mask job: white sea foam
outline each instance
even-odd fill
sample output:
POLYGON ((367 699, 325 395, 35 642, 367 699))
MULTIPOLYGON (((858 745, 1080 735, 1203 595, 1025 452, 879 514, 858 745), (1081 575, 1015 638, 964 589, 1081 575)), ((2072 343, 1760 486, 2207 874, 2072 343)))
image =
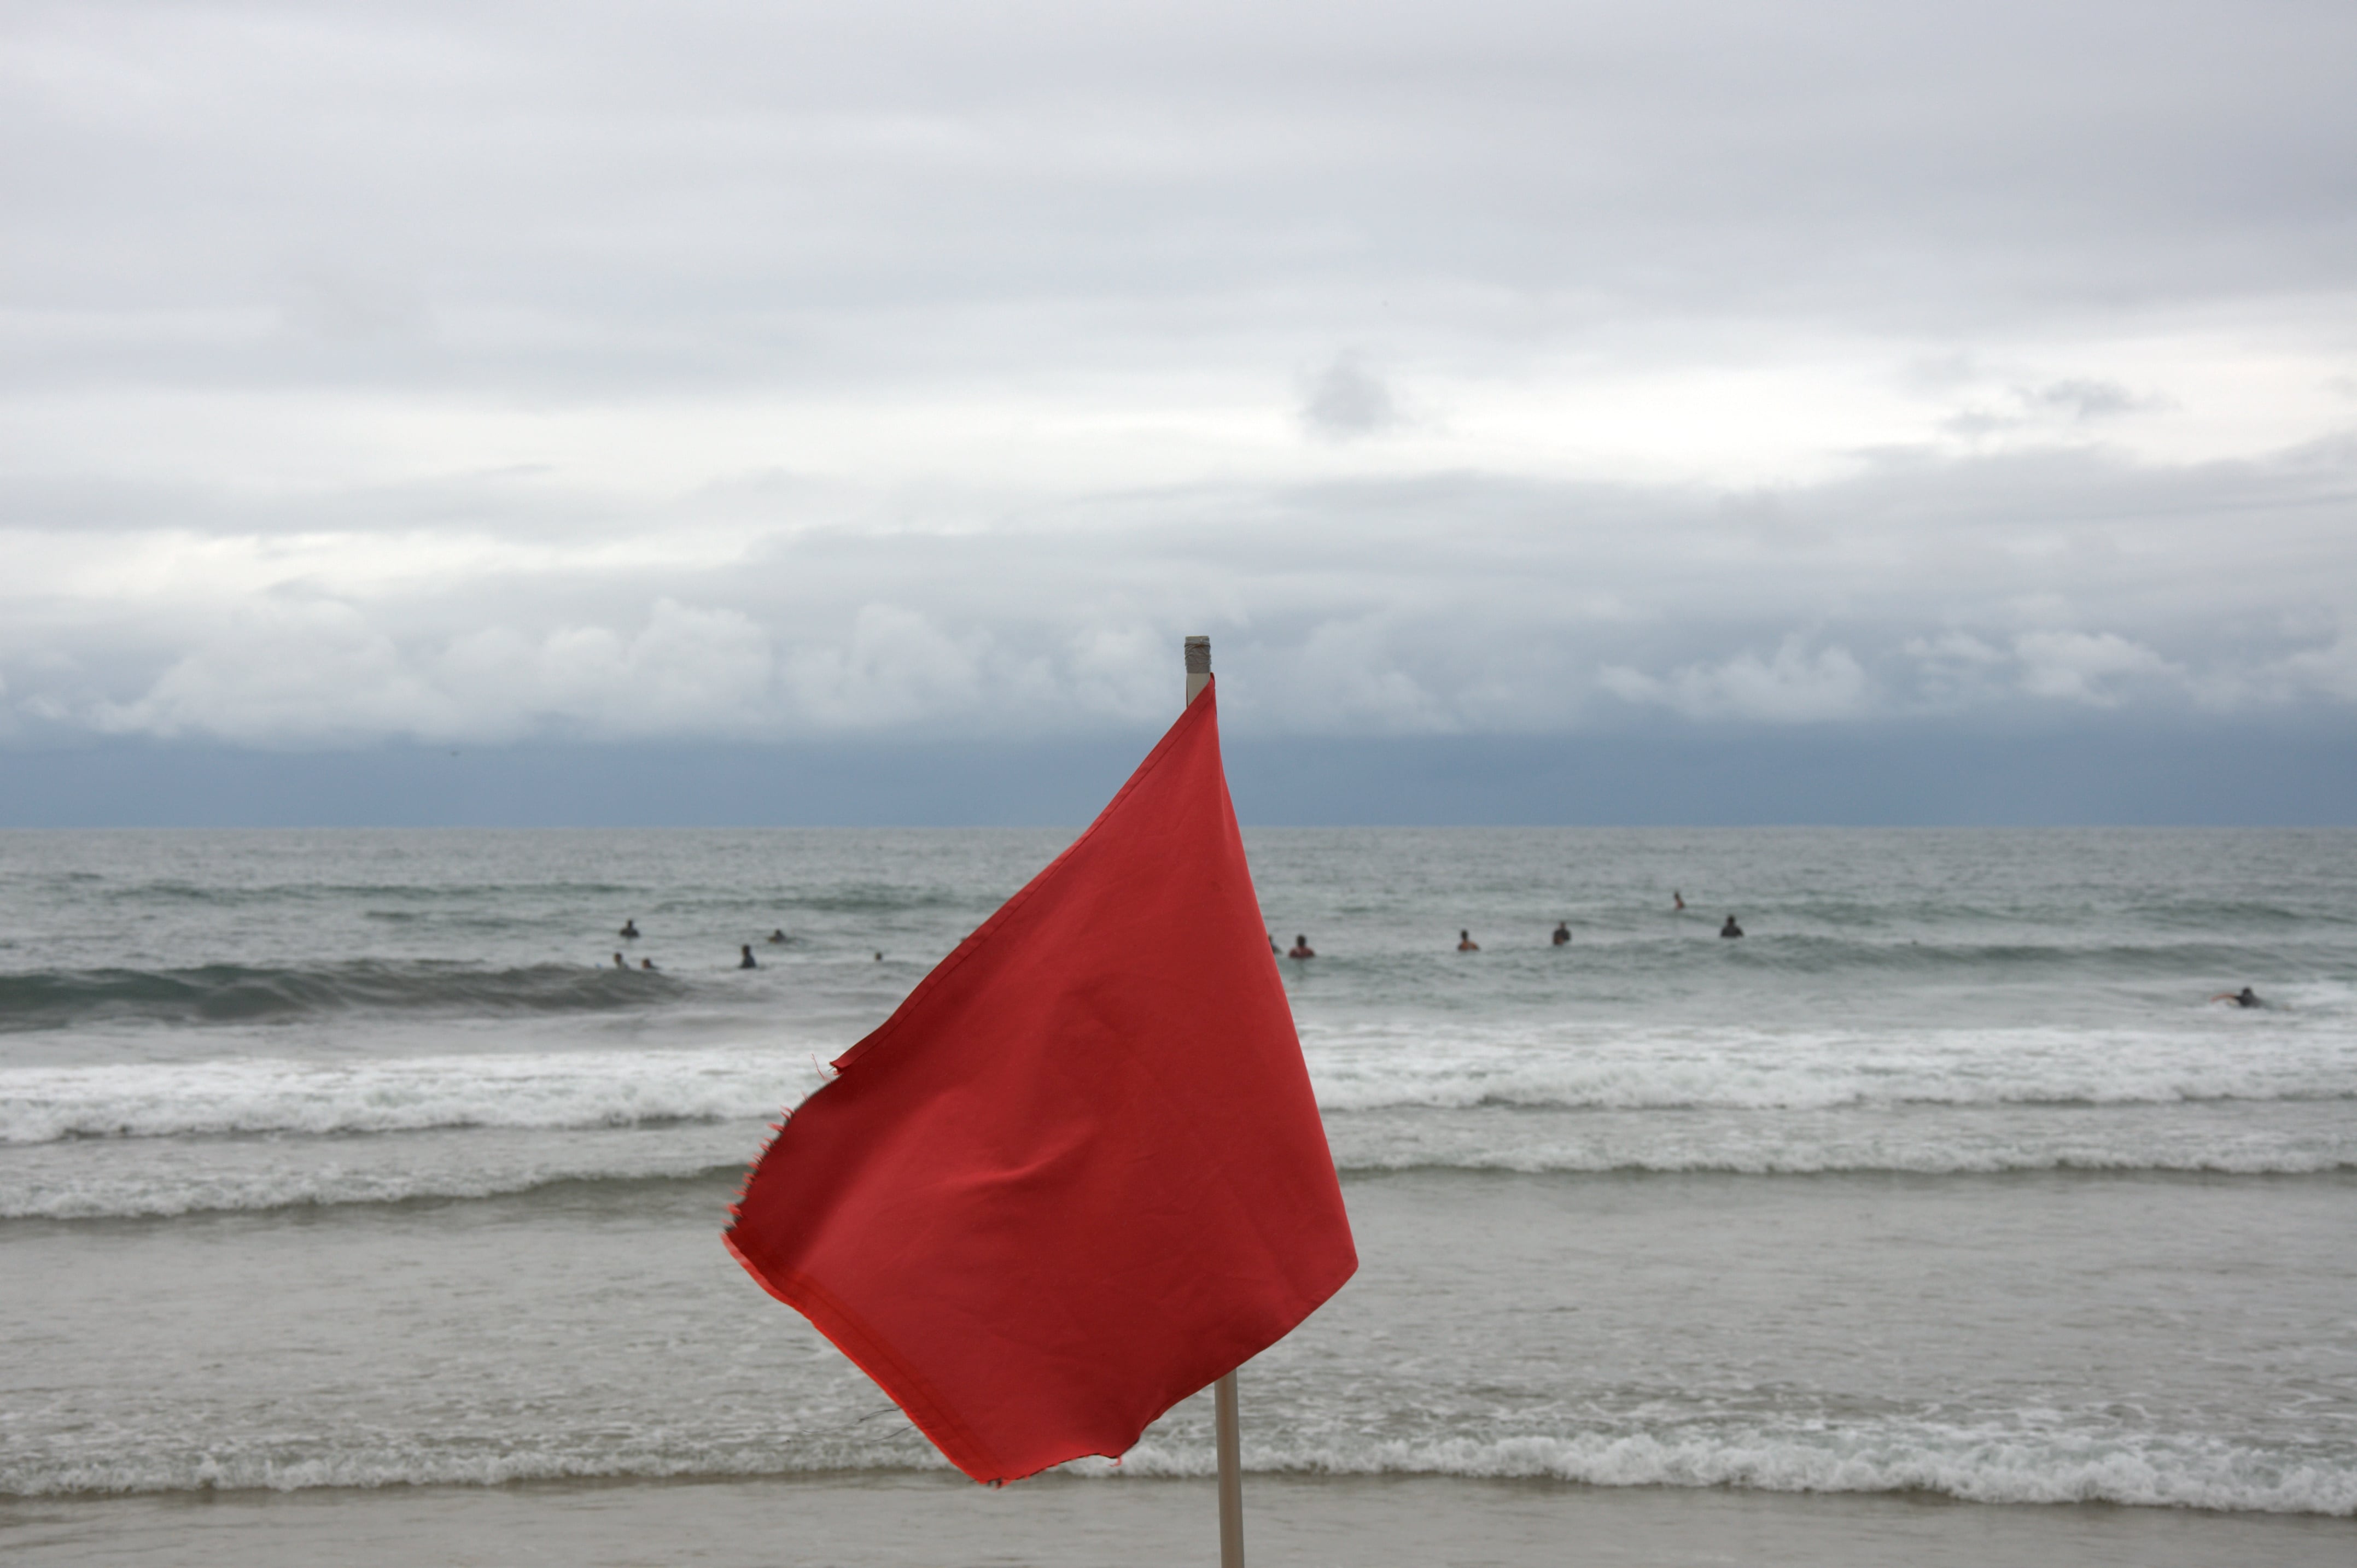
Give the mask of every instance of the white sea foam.
MULTIPOLYGON (((2219 1126, 2090 1111, 2074 1124, 1996 1126, 1935 1110, 1913 1115, 1902 1131, 1867 1112, 1723 1112, 1697 1117, 1654 1113, 1371 1112, 1330 1117, 1328 1129, 1338 1165, 1348 1175, 1413 1171, 1792 1175, 1860 1173, 1984 1175, 2044 1171, 2294 1175, 2357 1171, 2357 1126, 2336 1105, 2292 1106, 2255 1125, 2219 1126)), ((756 1120, 653 1126, 512 1131, 494 1136, 474 1129, 433 1129, 391 1137, 68 1141, 16 1148, 0 1166, 0 1219, 156 1218, 310 1207, 516 1197, 563 1184, 734 1179, 759 1151, 767 1129, 756 1120)))
MULTIPOLYGON (((2014 1427, 1872 1426, 1786 1431, 1749 1428, 1289 1444, 1246 1443, 1245 1467, 1254 1473, 1546 1479, 1603 1487, 1717 1487, 1783 1492, 1928 1492, 1975 1502, 2026 1504, 2088 1503, 2347 1517, 2357 1513, 2357 1468, 2339 1461, 2210 1437, 2029 1433, 2014 1427)), ((533 1479, 683 1477, 946 1468, 935 1452, 914 1443, 770 1442, 503 1444, 493 1453, 474 1444, 420 1443, 298 1455, 270 1448, 213 1448, 150 1456, 78 1455, 0 1470, 0 1496, 437 1485, 494 1486, 533 1479)), ((1217 1466, 1209 1448, 1148 1439, 1115 1463, 1093 1458, 1061 1467, 1069 1475, 1103 1479, 1210 1476, 1217 1466)))
MULTIPOLYGON (((2357 1098, 2357 1032, 2316 1030, 2221 1042, 2202 1035, 2028 1029, 1927 1030, 1910 1035, 1716 1029, 1587 1029, 1421 1024, 1305 1026, 1304 1042, 1321 1106, 1338 1112, 1404 1107, 1806 1110, 1882 1105, 2168 1104, 2222 1101, 2340 1101, 2357 1098)), ((35 1144, 67 1138, 285 1133, 375 1133, 441 1127, 554 1128, 773 1116, 823 1081, 819 1050, 782 1044, 393 1056, 364 1061, 248 1058, 187 1062, 0 1068, 0 1144, 35 1144)))
POLYGON ((526 1054, 404 1057, 354 1063, 254 1058, 153 1065, 21 1068, 0 1070, 0 1144, 38 1144, 75 1137, 152 1137, 192 1134, 380 1133, 447 1127, 555 1128, 631 1125, 661 1121, 772 1118, 823 1080, 810 1053, 784 1047, 727 1047, 653 1051, 553 1051, 526 1054))
MULTIPOLYGON (((1954 1427, 1891 1424, 1791 1431, 1732 1428, 1641 1433, 1247 1445, 1247 1468, 1271 1472, 1555 1479, 1596 1486, 1727 1487, 1776 1491, 1932 1492, 1969 1501, 2036 1504, 2081 1502, 2347 1516, 2357 1512, 2357 1468, 2344 1460, 2276 1452, 2220 1438, 2033 1433, 2009 1426, 1954 1427)), ((1142 1444, 1125 1457, 1117 1470, 1142 1476, 1211 1474, 1215 1464, 1207 1452, 1142 1444)), ((1079 1474, 1110 1474, 1116 1467, 1099 1460, 1068 1466, 1079 1474)))
MULTIPOLYGON (((1347 1172, 1441 1168, 1529 1172, 1971 1173, 2052 1170, 2304 1174, 2357 1169, 2357 1120, 2331 1087, 2352 1078, 2337 1041, 2273 1040, 2188 1093, 2197 1066, 2177 1041, 1978 1032, 1884 1044, 1826 1034, 1790 1038, 1720 1032, 1574 1040, 1495 1026, 1480 1032, 1311 1029, 1309 1046, 1337 1163, 1347 1172)), ((0 1218, 79 1219, 500 1196, 563 1182, 694 1176, 750 1159, 768 1122, 823 1079, 815 1051, 740 1045, 392 1056, 361 1062, 254 1058, 184 1063, 0 1069, 0 1218)))
POLYGON ((758 1154, 767 1132, 760 1122, 730 1122, 657 1130, 574 1131, 491 1140, 464 1132, 430 1132, 397 1139, 264 1140, 188 1144, 156 1139, 145 1147, 69 1142, 16 1149, 0 1166, 0 1219, 165 1218, 204 1213, 264 1211, 288 1208, 511 1197, 565 1183, 732 1178, 758 1154))
POLYGON ((1857 1105, 2139 1104, 2233 1100, 2337 1100, 2357 1097, 2357 1031, 2334 1026, 2225 1037, 2193 1027, 2171 1032, 2053 1028, 1929 1028, 1912 1031, 1610 1028, 1566 1025, 1312 1025, 1301 1031, 1321 1104, 1331 1111, 1397 1106, 1810 1109, 1857 1105))

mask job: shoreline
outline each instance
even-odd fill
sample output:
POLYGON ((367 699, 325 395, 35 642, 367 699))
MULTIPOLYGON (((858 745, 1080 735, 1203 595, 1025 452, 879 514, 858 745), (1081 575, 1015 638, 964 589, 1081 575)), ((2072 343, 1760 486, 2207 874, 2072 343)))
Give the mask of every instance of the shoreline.
MULTIPOLYGON (((0 1555, 46 1568, 155 1560, 190 1565, 492 1563, 543 1560, 588 1565, 857 1563, 891 1568, 1030 1563, 1066 1568, 1217 1561, 1215 1488, 1208 1479, 1039 1477, 993 1490, 948 1476, 854 1472, 785 1477, 549 1480, 479 1487, 440 1486, 0 1499, 0 1555)), ((2346 1563, 2357 1544, 2357 1523, 2330 1516, 2230 1513, 2101 1504, 1970 1504, 1933 1494, 1783 1493, 1727 1488, 1601 1487, 1540 1480, 1405 1477, 1246 1477, 1247 1559, 1261 1568, 1344 1563, 1532 1568, 1576 1561, 1586 1568, 1695 1568, 1731 1563, 1854 1568, 1903 1562, 1910 1568, 1976 1568, 2005 1563, 2073 1568, 2134 1563, 2144 1568, 2190 1568, 2237 1560, 2298 1568, 2346 1563)))

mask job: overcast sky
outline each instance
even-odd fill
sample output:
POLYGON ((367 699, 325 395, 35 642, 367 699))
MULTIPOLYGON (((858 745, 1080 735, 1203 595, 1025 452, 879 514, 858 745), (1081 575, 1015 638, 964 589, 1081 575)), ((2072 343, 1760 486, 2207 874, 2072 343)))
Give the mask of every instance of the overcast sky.
POLYGON ((0 748, 48 750, 108 736, 312 751, 399 743, 899 741, 1142 735, 1173 710, 1181 634, 1213 635, 1230 733, 1275 738, 1975 729, 2233 722, 2357 728, 2357 5, 2259 3, 1222 4, 123 5, 0 0, 0 748))

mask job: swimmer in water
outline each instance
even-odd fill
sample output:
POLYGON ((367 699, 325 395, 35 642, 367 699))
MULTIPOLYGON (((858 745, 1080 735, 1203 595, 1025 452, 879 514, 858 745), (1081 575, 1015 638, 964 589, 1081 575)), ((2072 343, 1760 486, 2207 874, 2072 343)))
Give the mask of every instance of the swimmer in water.
POLYGON ((1296 960, 1308 960, 1317 956, 1315 950, 1309 947, 1305 935, 1297 934, 1294 946, 1286 953, 1288 958, 1296 960))
POLYGON ((775 929, 766 940, 770 945, 784 945, 789 940, 781 929, 775 929))
POLYGON ((640 968, 642 972, 655 972, 657 968, 651 959, 641 959, 640 968))
POLYGON ((737 967, 741 970, 756 969, 758 966, 749 944, 742 944, 740 948, 740 961, 737 967))
POLYGON ((1674 910, 1681 912, 1684 910, 1685 905, 1680 891, 1674 889, 1674 910))
POLYGON ((612 961, 615 968, 621 970, 628 970, 628 965, 621 953, 618 951, 612 955, 612 961))
POLYGON ((2259 1008, 2266 1005, 2252 988, 2246 985, 2240 993, 2221 993, 2209 999, 2212 1002, 2228 1002, 2244 1008, 2259 1008))
POLYGON ((625 924, 618 933, 622 939, 629 940, 638 940, 640 934, 635 925, 634 918, 627 918, 625 924))
POLYGON ((1720 937, 1727 939, 1741 938, 1744 934, 1734 915, 1730 914, 1727 918, 1719 933, 1720 937))
POLYGON ((1566 921, 1559 921, 1552 935, 1551 940, 1553 945, 1559 946, 1568 944, 1572 939, 1566 921))
POLYGON ((1460 939, 1456 950, 1461 952, 1480 950, 1479 945, 1470 939, 1469 930, 1460 929, 1460 939))
POLYGON ((878 950, 874 953, 874 961, 879 962, 883 961, 885 956, 881 950, 878 950))

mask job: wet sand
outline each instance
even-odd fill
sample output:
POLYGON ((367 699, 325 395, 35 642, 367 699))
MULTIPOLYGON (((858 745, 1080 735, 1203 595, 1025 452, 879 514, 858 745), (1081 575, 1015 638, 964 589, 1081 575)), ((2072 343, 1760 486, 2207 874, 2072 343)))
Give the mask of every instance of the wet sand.
MULTIPOLYGON (((993 1491, 945 1477, 887 1475, 691 1482, 608 1482, 11 1500, 0 1504, 0 1557, 22 1565, 116 1564, 311 1568, 315 1565, 523 1564, 875 1565, 879 1568, 1034 1563, 1060 1568, 1217 1563, 1215 1498, 1206 1481, 1043 1478, 993 1491)), ((1686 1568, 1734 1564, 1930 1568, 2190 1568, 2253 1563, 2343 1567, 2357 1557, 2357 1521, 2309 1516, 2210 1513, 2110 1506, 1996 1506, 1891 1496, 1804 1495, 1428 1478, 1248 1477, 1247 1556, 1255 1568, 1397 1564, 1404 1568, 1686 1568)))

